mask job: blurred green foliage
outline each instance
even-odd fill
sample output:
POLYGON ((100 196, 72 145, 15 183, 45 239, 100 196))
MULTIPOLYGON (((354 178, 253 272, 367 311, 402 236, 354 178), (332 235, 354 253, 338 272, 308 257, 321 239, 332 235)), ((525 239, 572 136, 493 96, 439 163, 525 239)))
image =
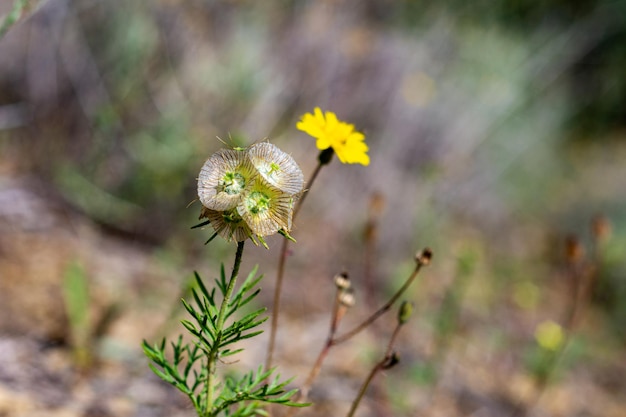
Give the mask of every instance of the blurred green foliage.
POLYGON ((89 290, 88 278, 84 269, 79 263, 74 262, 68 266, 65 275, 63 282, 63 288, 64 302, 69 322, 70 341, 74 354, 74 358, 78 367, 84 369, 91 363, 92 357, 92 345, 91 347, 92 326, 90 318, 90 305, 91 301, 89 290))

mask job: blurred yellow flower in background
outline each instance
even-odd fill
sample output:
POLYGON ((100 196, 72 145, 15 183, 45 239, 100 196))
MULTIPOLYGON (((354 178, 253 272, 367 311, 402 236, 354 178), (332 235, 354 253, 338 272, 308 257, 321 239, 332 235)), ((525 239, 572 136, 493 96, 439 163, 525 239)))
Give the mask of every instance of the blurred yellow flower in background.
POLYGON ((543 348, 547 350, 554 351, 560 349, 565 339, 564 331, 560 325, 552 321, 544 321, 537 326, 535 333, 535 337, 538 344, 543 348))
POLYGON ((316 107, 313 114, 309 113, 304 114, 296 127, 317 139, 316 145, 318 149, 323 150, 332 148, 342 163, 369 165, 370 159, 367 154, 368 148, 364 141, 366 137, 361 133, 355 130, 354 125, 340 121, 334 113, 329 111, 323 113, 319 107, 316 107))

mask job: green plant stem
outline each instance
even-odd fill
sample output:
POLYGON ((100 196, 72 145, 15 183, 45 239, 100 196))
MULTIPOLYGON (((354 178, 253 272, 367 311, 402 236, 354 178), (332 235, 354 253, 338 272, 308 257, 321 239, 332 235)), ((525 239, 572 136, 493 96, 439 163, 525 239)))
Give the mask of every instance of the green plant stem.
POLYGON ((214 398, 214 383, 218 350, 221 342, 222 332, 230 299, 234 290, 240 268, 245 240, 237 243, 238 244, 230 279, 218 314, 216 330, 216 338, 208 358, 208 368, 206 388, 206 399, 205 416, 211 416, 213 407, 214 398))
MULTIPOLYGON (((278 266, 276 283, 275 286, 270 330, 269 341, 265 365, 265 369, 271 369, 273 360, 278 323, 278 318, 280 306, 280 300, 286 260, 288 251, 289 243, 289 239, 284 239, 282 244, 278 266)), ((300 210, 304 202, 309 190, 317 177, 324 163, 319 162, 305 188, 304 193, 294 209, 292 222, 295 222, 296 217, 300 210)))

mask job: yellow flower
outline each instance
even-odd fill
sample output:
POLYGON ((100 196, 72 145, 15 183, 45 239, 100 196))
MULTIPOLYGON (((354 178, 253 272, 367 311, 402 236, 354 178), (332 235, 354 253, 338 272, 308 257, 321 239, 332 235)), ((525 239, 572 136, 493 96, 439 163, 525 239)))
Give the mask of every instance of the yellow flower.
POLYGON ((535 338, 540 346, 546 350, 555 351, 562 347, 565 339, 564 331, 560 325, 552 321, 544 321, 537 326, 535 333, 535 338))
POLYGON ((369 165, 370 160, 367 154, 368 148, 364 141, 365 137, 362 133, 355 131, 354 125, 340 121, 333 112, 328 111, 324 114, 319 107, 315 107, 314 114, 308 113, 304 114, 296 126, 300 130, 305 132, 317 139, 316 144, 317 148, 321 150, 332 148, 342 163, 358 163, 366 166, 369 165))

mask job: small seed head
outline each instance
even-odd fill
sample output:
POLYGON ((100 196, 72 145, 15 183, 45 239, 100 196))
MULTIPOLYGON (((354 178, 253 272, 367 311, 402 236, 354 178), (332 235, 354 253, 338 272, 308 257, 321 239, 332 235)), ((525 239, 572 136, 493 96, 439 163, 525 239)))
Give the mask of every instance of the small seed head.
POLYGON ((429 248, 424 248, 422 251, 418 252, 415 256, 416 262, 423 266, 426 266, 430 264, 433 254, 431 249, 429 248))
POLYGON ((342 272, 342 273, 335 275, 334 280, 336 287, 341 290, 346 290, 350 288, 351 284, 347 272, 342 272))
POLYGON ((355 303, 355 299, 354 295, 352 291, 347 290, 342 292, 339 296, 339 302, 344 306, 348 308, 353 307, 355 303))

